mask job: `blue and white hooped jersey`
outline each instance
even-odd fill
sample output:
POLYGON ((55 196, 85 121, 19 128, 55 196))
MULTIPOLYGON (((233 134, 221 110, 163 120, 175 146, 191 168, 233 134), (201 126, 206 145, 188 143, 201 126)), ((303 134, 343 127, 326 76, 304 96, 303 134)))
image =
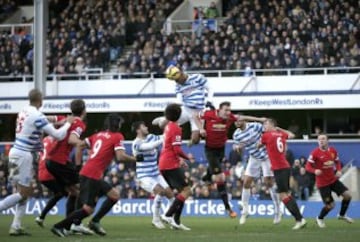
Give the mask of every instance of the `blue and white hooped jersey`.
POLYGON ((233 138, 234 142, 237 144, 243 145, 245 149, 249 154, 250 155, 259 160, 263 160, 268 159, 268 157, 267 152, 265 146, 263 146, 259 148, 257 146, 261 139, 262 134, 263 130, 263 126, 261 123, 255 122, 249 122, 251 123, 246 123, 246 128, 243 130, 239 129, 239 128, 234 131, 233 138))
POLYGON ((176 94, 181 94, 182 98, 182 101, 183 105, 192 109, 203 109, 205 106, 206 91, 208 83, 207 79, 201 74, 190 74, 189 76, 188 74, 188 78, 186 81, 183 85, 177 84, 176 83, 176 88, 175 90, 176 94))
POLYGON ((33 106, 27 106, 20 112, 18 114, 16 122, 16 136, 14 144, 14 148, 21 150, 33 152, 34 151, 40 151, 44 148, 41 141, 43 132, 41 131, 45 126, 49 124, 49 122, 45 115, 38 110, 33 106))
POLYGON ((141 139, 137 138, 133 141, 132 145, 132 149, 133 155, 142 154, 144 157, 144 161, 140 162, 136 162, 136 175, 137 179, 143 178, 146 177, 156 177, 160 174, 158 166, 158 147, 145 149, 141 146, 144 144, 149 144, 154 142, 158 142, 160 140, 160 136, 152 134, 148 134, 145 139, 141 139))

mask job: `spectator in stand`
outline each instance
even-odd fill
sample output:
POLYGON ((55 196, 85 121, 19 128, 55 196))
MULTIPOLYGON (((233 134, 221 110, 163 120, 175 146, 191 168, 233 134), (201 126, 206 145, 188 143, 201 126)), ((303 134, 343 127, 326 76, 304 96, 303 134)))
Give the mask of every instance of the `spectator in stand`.
POLYGON ((307 173, 304 167, 301 167, 300 169, 300 173, 297 178, 298 190, 297 194, 297 198, 303 200, 308 200, 308 199, 310 195, 310 188, 309 190, 310 184, 310 178, 307 173))
POLYGON ((217 8, 215 2, 211 2, 209 7, 207 8, 205 13, 205 17, 209 19, 213 19, 219 17, 219 13, 217 8))

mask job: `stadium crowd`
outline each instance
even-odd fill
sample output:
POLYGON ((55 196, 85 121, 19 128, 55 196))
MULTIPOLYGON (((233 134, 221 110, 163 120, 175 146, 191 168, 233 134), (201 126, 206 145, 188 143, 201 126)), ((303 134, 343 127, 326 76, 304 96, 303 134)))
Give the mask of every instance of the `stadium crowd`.
MULTIPOLYGON (((225 20, 216 33, 204 27, 202 32, 189 35, 176 33, 165 35, 163 24, 167 16, 180 4, 181 0, 163 1, 136 1, 132 0, 120 1, 77 1, 71 0, 65 1, 49 0, 49 10, 50 8, 46 59, 47 73, 66 74, 82 73, 90 68, 102 68, 107 71, 112 63, 117 63, 119 73, 148 72, 163 73, 168 63, 176 63, 185 70, 239 70, 293 68, 338 67, 342 68, 360 66, 360 35, 359 31, 360 15, 357 10, 359 2, 355 0, 343 2, 322 0, 298 1, 294 0, 290 1, 271 0, 266 2, 260 0, 254 1, 227 1, 224 5, 225 20), (132 45, 132 52, 123 60, 119 61, 123 48, 132 45)), ((0 75, 20 76, 32 73, 33 44, 32 35, 20 28, 14 36, 4 31, 0 39, 0 75)), ((298 70, 296 74, 303 74, 305 70, 298 70)), ((204 17, 214 15, 203 13, 204 17)), ((199 18, 199 13, 193 17, 199 18)), ((9 4, 13 1, 5 1, 9 4)))
MULTIPOLYGON (((114 187, 120 190, 121 198, 151 198, 153 194, 150 194, 141 188, 136 180, 135 167, 135 163, 118 163, 114 162, 108 167, 107 172, 103 179, 114 187)), ((207 168, 207 162, 203 160, 198 160, 191 154, 189 154, 190 159, 188 162, 188 167, 186 171, 186 177, 190 180, 193 192, 192 198, 196 199, 219 198, 216 184, 209 184, 203 181, 202 178, 206 172, 207 168)), ((229 157, 224 157, 223 163, 223 168, 226 178, 230 197, 237 199, 241 199, 242 180, 245 162, 241 161, 245 158, 235 152, 230 152, 229 157)), ((307 200, 313 191, 314 181, 309 173, 301 174, 304 168, 306 160, 303 156, 299 159, 290 158, 288 162, 293 162, 292 167, 292 176, 290 181, 293 195, 298 199, 307 200)), ((13 182, 7 179, 8 171, 8 163, 6 154, 2 153, 0 157, 0 199, 4 198, 8 195, 13 193, 16 189, 13 182)), ((253 185, 251 191, 251 200, 271 200, 269 192, 261 179, 258 179, 253 185)), ((53 195, 47 189, 38 182, 36 175, 37 164, 34 164, 34 172, 35 176, 33 180, 34 197, 39 198, 49 198, 53 195)), ((83 159, 87 161, 87 155, 85 152, 83 159)))

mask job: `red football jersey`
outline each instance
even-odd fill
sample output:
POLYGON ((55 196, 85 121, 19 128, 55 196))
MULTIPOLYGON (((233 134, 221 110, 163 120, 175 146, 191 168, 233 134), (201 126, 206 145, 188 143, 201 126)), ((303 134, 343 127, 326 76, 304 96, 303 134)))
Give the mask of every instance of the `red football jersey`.
POLYGON ((334 147, 330 147, 324 151, 318 147, 312 151, 308 159, 306 166, 306 170, 307 170, 313 173, 315 169, 320 169, 322 172, 322 174, 316 176, 316 184, 318 188, 326 186, 331 184, 335 182, 338 178, 335 174, 335 170, 341 170, 341 163, 339 159, 338 154, 334 147))
POLYGON ((173 146, 181 146, 182 142, 182 130, 176 122, 169 122, 165 128, 164 133, 164 141, 162 150, 160 155, 159 162, 159 169, 162 170, 166 170, 175 169, 180 167, 180 159, 179 157, 174 150, 173 146))
POLYGON ((122 134, 118 132, 103 131, 96 133, 89 137, 85 139, 86 142, 91 149, 89 156, 89 158, 81 170, 79 174, 97 180, 101 179, 105 170, 110 164, 115 155, 115 151, 120 149, 125 150, 125 148, 123 144, 124 138, 122 134))
POLYGON ((228 138, 228 136, 227 136, 229 128, 237 119, 233 114, 230 114, 230 117, 226 120, 225 120, 218 116, 218 111, 216 110, 208 110, 201 114, 200 113, 200 118, 204 120, 205 120, 205 129, 207 134, 206 137, 206 146, 210 148, 220 148, 224 147, 226 142, 228 138))
POLYGON ((49 160, 65 165, 69 159, 69 157, 70 153, 73 148, 73 146, 68 143, 69 136, 72 134, 76 134, 79 138, 84 131, 85 131, 86 127, 85 123, 79 118, 77 118, 71 125, 71 126, 67 132, 67 134, 64 139, 60 141, 56 141, 54 146, 52 150, 49 151, 48 156, 48 160, 49 160))
POLYGON ((285 155, 286 145, 286 141, 288 138, 288 134, 284 132, 276 130, 272 131, 264 132, 261 139, 261 144, 265 144, 266 148, 271 164, 272 171, 273 170, 277 170, 281 169, 288 168, 290 167, 289 163, 286 159, 285 155))
POLYGON ((41 182, 45 181, 54 180, 55 178, 49 172, 46 167, 47 153, 48 155, 49 150, 51 150, 53 145, 54 145, 55 141, 51 136, 48 136, 43 139, 43 147, 44 147, 42 152, 39 152, 39 156, 38 169, 38 180, 41 182))

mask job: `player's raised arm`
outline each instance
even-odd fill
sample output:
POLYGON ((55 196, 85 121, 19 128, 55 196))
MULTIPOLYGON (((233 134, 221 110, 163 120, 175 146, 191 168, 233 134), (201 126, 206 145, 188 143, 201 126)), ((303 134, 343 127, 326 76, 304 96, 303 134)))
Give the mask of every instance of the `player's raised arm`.
POLYGON ((276 129, 287 134, 288 135, 288 139, 294 139, 295 138, 295 134, 292 132, 288 130, 284 129, 280 127, 276 127, 276 129))

